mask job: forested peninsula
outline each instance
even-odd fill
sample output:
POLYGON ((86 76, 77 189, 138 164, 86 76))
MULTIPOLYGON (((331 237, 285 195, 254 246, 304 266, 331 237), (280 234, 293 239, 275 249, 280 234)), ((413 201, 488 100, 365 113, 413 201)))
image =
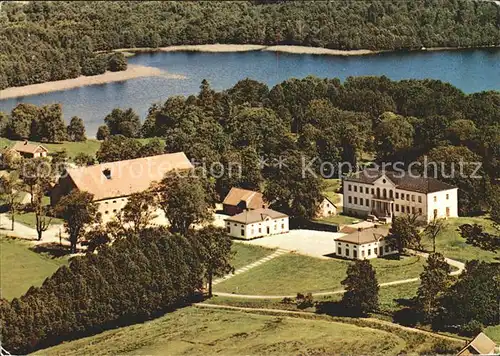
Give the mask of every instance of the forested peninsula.
POLYGON ((357 1, 305 2, 283 1, 221 2, 51 2, 3 3, 0 12, 0 89, 103 73, 107 70, 118 71, 126 69, 126 61, 122 54, 110 53, 113 49, 142 47, 155 48, 177 45, 223 44, 296 45, 342 50, 407 50, 437 47, 480 47, 497 46, 500 42, 500 6, 493 2, 481 1, 447 0, 405 1, 393 0, 389 1, 357 1))

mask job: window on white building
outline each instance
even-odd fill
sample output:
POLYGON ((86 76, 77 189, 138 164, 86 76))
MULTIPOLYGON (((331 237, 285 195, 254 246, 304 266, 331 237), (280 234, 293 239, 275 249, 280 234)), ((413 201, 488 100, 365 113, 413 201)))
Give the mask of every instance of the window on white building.
POLYGON ((415 195, 411 195, 411 201, 414 202, 415 202, 415 195))
POLYGON ((351 191, 352 189, 351 185, 349 183, 348 185, 348 191, 351 191))
POLYGON ((395 211, 398 212, 399 212, 399 204, 395 204, 395 211))
POLYGON ((358 186, 354 185, 354 192, 357 192, 357 187, 358 186))
POLYGON ((418 202, 421 203, 422 203, 422 197, 420 196, 418 196, 418 202))
POLYGON ((446 217, 450 217, 450 208, 448 207, 446 207, 446 217))
POLYGON ((395 194, 395 198, 398 199, 399 199, 399 194, 397 191, 395 194))
POLYGON ((370 204, 369 203, 369 199, 366 199, 366 206, 370 207, 369 206, 370 204))
POLYGON ((258 232, 261 233, 262 232, 262 228, 260 227, 259 226, 258 232))
POLYGON ((349 256, 349 249, 346 248, 345 253, 346 256, 349 256))
POLYGON ((410 194, 406 194, 406 200, 409 201, 410 201, 410 194))
POLYGON ((358 202, 357 201, 357 197, 354 197, 354 204, 358 205, 357 204, 358 202))
POLYGON ((371 194, 373 195, 375 192, 374 188, 371 188, 371 194))
POLYGON ((281 224, 281 229, 284 229, 285 228, 284 224, 281 224))
POLYGON ((412 214, 415 214, 416 212, 416 211, 415 207, 412 207, 412 214))
POLYGON ((364 205, 364 203, 363 198, 360 198, 360 205, 364 205))
POLYGON ((363 188, 364 187, 360 186, 360 193, 363 193, 363 188))
POLYGON ((436 210, 435 208, 433 212, 434 218, 437 218, 438 212, 437 208, 436 210))
POLYGON ((349 204, 352 204, 352 197, 350 196, 349 195, 348 200, 349 204))
POLYGON ((229 233, 230 233, 230 227, 229 225, 226 229, 226 232, 229 233))
POLYGON ((355 250, 353 250, 353 257, 356 258, 357 258, 357 251, 355 250))
POLYGON ((419 208, 419 214, 422 214, 423 213, 422 208, 419 208))
POLYGON ((446 200, 450 199, 449 198, 449 194, 446 194, 446 200))
POLYGON ((434 202, 437 202, 437 196, 434 196, 433 199, 434 202))
POLYGON ((410 212, 410 208, 408 205, 406 208, 407 213, 409 214, 410 212))
POLYGON ((338 254, 341 255, 342 255, 342 251, 341 247, 338 247, 338 254))
POLYGON ((245 229, 241 229, 240 233, 242 237, 243 236, 245 235, 244 230, 245 229))
POLYGON ((367 249, 367 255, 370 256, 371 254, 371 249, 367 249))

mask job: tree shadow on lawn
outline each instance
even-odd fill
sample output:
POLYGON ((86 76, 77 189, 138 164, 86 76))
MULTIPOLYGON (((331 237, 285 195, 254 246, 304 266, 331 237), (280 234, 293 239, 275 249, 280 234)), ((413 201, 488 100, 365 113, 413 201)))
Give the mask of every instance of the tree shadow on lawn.
POLYGON ((57 243, 45 243, 43 244, 39 244, 29 248, 31 250, 36 253, 45 254, 51 257, 52 259, 59 258, 70 255, 70 250, 68 246, 61 245, 57 243))

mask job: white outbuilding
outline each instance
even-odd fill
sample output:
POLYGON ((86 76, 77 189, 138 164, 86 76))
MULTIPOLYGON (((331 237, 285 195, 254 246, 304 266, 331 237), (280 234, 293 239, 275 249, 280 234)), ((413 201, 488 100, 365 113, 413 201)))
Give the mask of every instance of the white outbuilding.
POLYGON ((289 217, 285 214, 271 209, 261 208, 260 209, 246 210, 239 214, 226 218, 226 231, 230 236, 241 239, 250 239, 277 234, 285 233, 289 231, 289 217))

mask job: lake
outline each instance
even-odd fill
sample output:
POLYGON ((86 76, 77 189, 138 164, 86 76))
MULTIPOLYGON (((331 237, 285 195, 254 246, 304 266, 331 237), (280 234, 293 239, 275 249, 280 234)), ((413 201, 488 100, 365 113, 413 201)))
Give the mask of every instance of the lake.
POLYGON ((155 102, 161 102, 173 95, 186 95, 197 93, 202 79, 207 79, 215 90, 227 89, 238 81, 247 77, 267 83, 270 87, 291 77, 303 78, 308 75, 314 75, 320 77, 337 77, 343 80, 349 76, 384 75, 395 80, 414 78, 419 79, 427 78, 438 79, 452 84, 467 93, 500 89, 500 49, 481 49, 475 50, 382 53, 373 55, 344 57, 324 55, 288 54, 262 51, 230 53, 166 52, 139 54, 129 59, 129 63, 157 67, 168 72, 184 75, 187 79, 169 79, 161 77, 153 77, 133 79, 126 81, 83 87, 62 91, 4 100, 0 100, 0 111, 8 112, 20 102, 30 102, 38 105, 59 102, 63 104, 64 115, 66 120, 75 115, 85 119, 88 136, 94 136, 98 126, 103 124, 104 117, 115 107, 127 108, 131 107, 144 118, 150 105, 155 102))

